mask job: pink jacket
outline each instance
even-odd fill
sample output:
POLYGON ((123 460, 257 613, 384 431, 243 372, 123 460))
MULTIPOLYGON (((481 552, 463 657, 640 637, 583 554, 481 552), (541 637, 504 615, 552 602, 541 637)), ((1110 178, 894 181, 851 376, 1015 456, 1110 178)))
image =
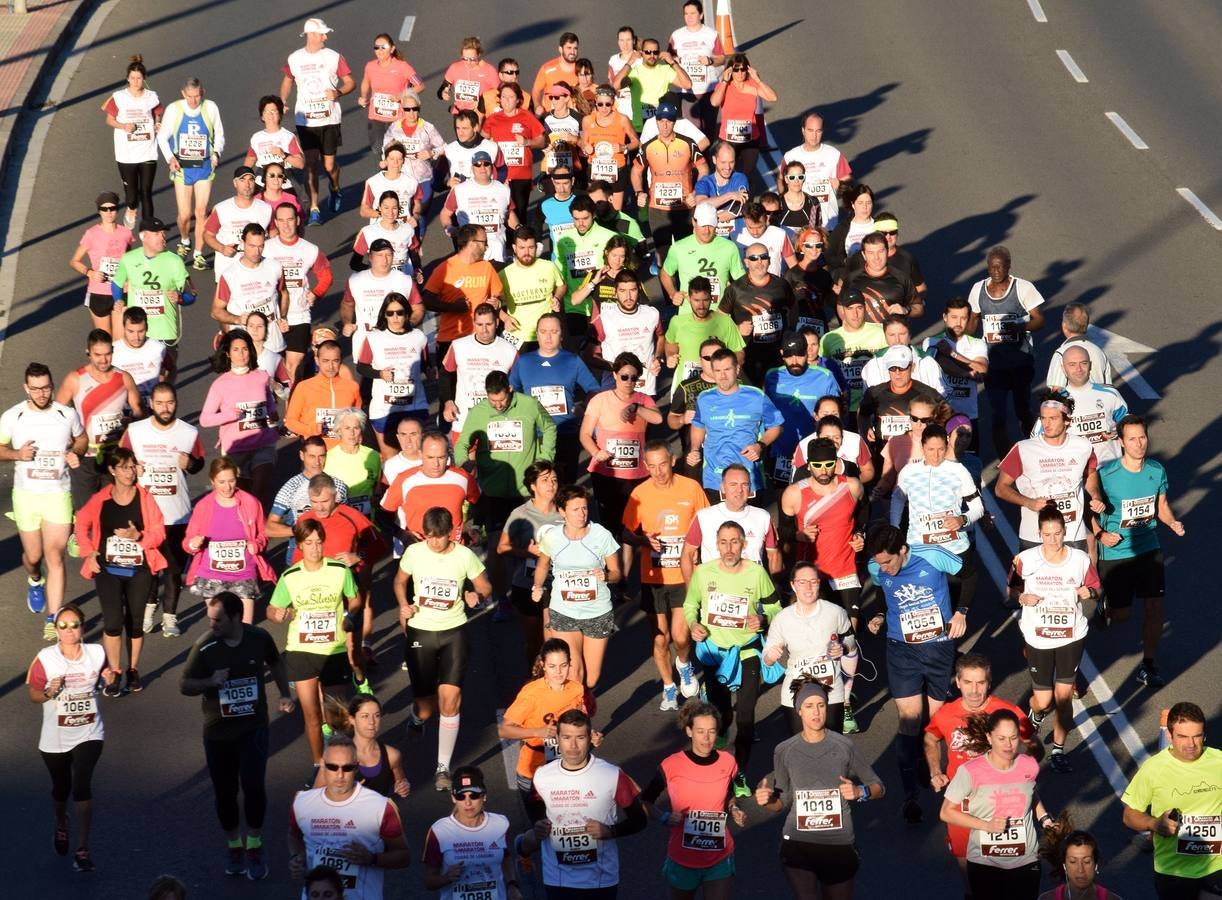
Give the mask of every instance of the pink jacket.
MULTIPOLYGON (((261 554, 268 543, 264 528, 265 517, 260 502, 252 495, 238 488, 235 494, 239 518, 243 525, 248 550, 253 556, 257 574, 262 580, 272 583, 277 582, 275 572, 261 554)), ((183 543, 184 550, 193 555, 184 579, 187 585, 193 584, 205 554, 192 551, 191 542, 197 536, 209 537, 212 517, 217 506, 215 492, 210 492, 197 502, 188 523, 183 543)))
MULTIPOLYGON (((160 548, 166 536, 163 516, 153 496, 143 487, 137 486, 137 494, 143 525, 141 537, 138 542, 142 547, 146 564, 152 573, 158 573, 168 565, 160 548)), ((101 549, 101 534, 100 515, 103 503, 112 497, 113 485, 106 485, 92 496, 76 515, 74 531, 81 555, 85 559, 101 549)), ((83 561, 80 573, 85 578, 92 579, 94 575, 87 571, 83 561)))

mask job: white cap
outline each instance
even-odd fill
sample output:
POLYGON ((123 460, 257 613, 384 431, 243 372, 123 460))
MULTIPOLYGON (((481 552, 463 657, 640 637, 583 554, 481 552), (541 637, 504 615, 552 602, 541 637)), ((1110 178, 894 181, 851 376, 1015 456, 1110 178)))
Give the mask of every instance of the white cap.
POLYGON ((301 37, 311 33, 327 34, 333 31, 325 22, 322 18, 315 17, 306 20, 301 37))
POLYGON ((696 226, 716 226, 718 219, 716 206, 706 201, 696 205, 693 216, 693 221, 696 226))
POLYGON ((887 349, 882 358, 882 364, 884 368, 889 369, 893 367, 907 368, 913 364, 913 353, 909 346, 901 344, 896 344, 887 349))

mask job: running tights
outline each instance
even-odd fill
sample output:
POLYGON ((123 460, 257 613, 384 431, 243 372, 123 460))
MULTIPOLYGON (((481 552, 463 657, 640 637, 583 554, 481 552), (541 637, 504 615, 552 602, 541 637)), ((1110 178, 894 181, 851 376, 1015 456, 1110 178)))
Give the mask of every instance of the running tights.
POLYGON ((128 209, 140 209, 140 218, 150 218, 154 217, 153 188, 156 170, 156 160, 139 163, 117 163, 125 194, 125 202, 128 209))
POLYGON ((741 679, 739 688, 735 693, 719 682, 714 673, 706 673, 705 684, 709 701, 720 711, 725 732, 736 722, 737 726, 735 737, 734 754, 739 770, 745 773, 754 737, 756 708, 760 684, 760 660, 757 655, 741 661, 741 679))
POLYGON ((92 775, 103 749, 103 740, 90 740, 78 744, 69 751, 58 753, 40 752, 51 777, 52 787, 52 800, 61 803, 65 802, 70 798, 77 802, 84 802, 92 800, 91 785, 92 775))
POLYGON ((216 811, 223 830, 228 833, 237 830, 240 824, 238 798, 239 786, 242 793, 246 825, 248 829, 259 831, 263 825, 267 804, 265 773, 269 743, 269 729, 265 726, 233 739, 204 740, 205 757, 214 789, 216 811))

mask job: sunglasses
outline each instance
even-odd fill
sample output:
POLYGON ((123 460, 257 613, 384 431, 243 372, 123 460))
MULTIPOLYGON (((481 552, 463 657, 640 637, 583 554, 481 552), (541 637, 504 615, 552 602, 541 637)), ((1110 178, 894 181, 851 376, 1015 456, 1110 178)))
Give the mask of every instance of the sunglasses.
POLYGON ((358 764, 354 763, 350 764, 342 764, 324 763, 325 768, 330 772, 341 771, 345 773, 352 773, 358 769, 358 764))
POLYGON ((888 371, 892 372, 907 371, 909 367, 907 366, 889 366, 888 371))
POLYGON ((878 232, 886 236, 893 236, 891 237, 897 236, 898 232, 897 230, 892 230, 890 231, 880 231, 878 232))
POLYGON ((420 107, 418 106, 407 106, 405 105, 401 107, 405 111, 419 111, 420 107))
POLYGON ((912 422, 927 425, 935 423, 936 419, 932 416, 928 417, 921 417, 913 415, 908 416, 912 422))
POLYGON ((474 168, 491 167, 492 164, 489 162, 472 162, 472 167, 474 168))
POLYGON ((60 630, 78 630, 82 627, 82 623, 79 621, 65 621, 57 622, 55 627, 60 630))
POLYGON ((770 260, 770 254, 748 254, 744 258, 749 261, 766 261, 770 260))
POLYGON ((636 381, 639 376, 635 374, 620 373, 616 376, 619 381, 629 382, 636 381))
POLYGON ((656 56, 660 54, 660 50, 642 50, 643 55, 648 56, 656 56))
POLYGON ((403 317, 407 315, 406 311, 401 309, 397 309, 393 310, 388 309, 386 312, 386 317, 403 317))
POLYGON ((807 249, 821 249, 824 247, 824 243, 820 241, 818 242, 803 242, 803 247, 807 249))
POLYGON ((706 356, 702 355, 700 358, 704 361, 708 361, 709 362, 713 361, 713 357, 712 355, 706 356))
POLYGON ((372 46, 376 50, 384 50, 391 49, 389 45, 382 43, 377 43, 372 46))
POLYGON ((837 460, 829 460, 825 461, 820 461, 816 462, 814 461, 808 462, 808 467, 812 469, 833 469, 837 464, 837 460))
POLYGON ((98 209, 101 212, 116 212, 118 209, 118 207, 113 205, 107 205, 103 206, 99 206, 98 209))
POLYGON ((484 793, 480 791, 454 791, 452 794, 453 798, 457 800, 470 799, 480 799, 484 797, 484 793))
POLYGON ((743 66, 733 66, 731 69, 732 72, 746 72, 747 68, 743 66))
POLYGON ((792 182, 801 181, 805 180, 805 174, 791 174, 785 176, 785 180, 792 182))
POLYGON ((515 75, 519 74, 520 69, 506 69, 500 71, 500 74, 509 75, 515 75))
POLYGON ((614 106, 614 102, 596 102, 595 106, 599 108, 610 108, 614 106))

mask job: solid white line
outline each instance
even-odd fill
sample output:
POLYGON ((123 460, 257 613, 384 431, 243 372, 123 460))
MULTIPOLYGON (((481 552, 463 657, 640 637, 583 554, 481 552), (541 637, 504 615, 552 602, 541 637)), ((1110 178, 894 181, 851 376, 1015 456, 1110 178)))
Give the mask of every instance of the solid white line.
POLYGON ((1072 706, 1074 716, 1073 721, 1085 744, 1095 758, 1099 767, 1117 796, 1122 796, 1127 788, 1127 783, 1123 773, 1103 738, 1080 700, 1074 700, 1072 706))
POLYGON ((1116 352, 1104 352, 1113 370, 1115 376, 1123 380, 1126 384, 1139 398, 1147 400, 1156 400, 1160 398, 1159 392, 1151 386, 1136 368, 1126 355, 1116 352))
POLYGON ((1038 0, 1027 0, 1027 3, 1031 11, 1033 16, 1038 23, 1047 23, 1047 18, 1038 0))
POLYGON ((1191 189, 1185 188, 1177 188, 1177 193, 1194 207, 1209 224, 1214 228, 1218 230, 1222 230, 1222 219, 1209 208, 1191 189))
POLYGON ((1146 143, 1118 113, 1114 112, 1106 112, 1105 115, 1115 126, 1129 141, 1135 149, 1142 150, 1150 149, 1146 143))
POLYGON ((1075 81, 1079 83, 1088 83, 1088 79, 1067 50, 1057 49, 1056 54, 1075 81))
POLYGON ((409 15, 404 18, 398 38, 399 41, 407 42, 410 41, 414 28, 416 16, 409 15))
MULTIPOLYGON (((507 786, 512 792, 517 790, 517 774, 516 769, 520 741, 514 740, 501 740, 501 754, 506 776, 507 786)), ((496 717, 498 727, 502 724, 506 708, 497 708, 496 717)))
POLYGON ((769 186, 775 184, 775 170, 779 162, 780 156, 783 152, 780 147, 775 145, 774 138, 769 127, 765 124, 765 141, 768 148, 775 148, 775 157, 771 149, 761 152, 757 160, 757 173, 764 185, 769 186))
POLYGON ((1125 716, 1112 692, 1088 654, 1084 653, 1081 663, 1082 673, 1089 682, 1091 692, 1099 703, 1102 710, 1112 721, 1122 742, 1128 750, 1135 764, 1141 766, 1148 758, 1148 753, 1142 741, 1125 716))
MULTIPOLYGON (((84 52, 68 52, 49 92, 45 111, 38 116, 19 172, 17 189, 11 199, 7 245, 5 249, 21 247, 25 239, 24 235, 38 168, 46 140, 59 103, 66 95, 70 83, 84 57, 84 52)), ((9 329, 12 325, 11 314, 16 291, 16 274, 20 251, 15 249, 0 268, 0 343, 0 360, 3 355, 9 329)), ((89 18, 71 51, 90 47, 106 19, 117 5, 118 0, 105 0, 89 18)), ((18 98, 24 104, 25 98, 18 98)))

